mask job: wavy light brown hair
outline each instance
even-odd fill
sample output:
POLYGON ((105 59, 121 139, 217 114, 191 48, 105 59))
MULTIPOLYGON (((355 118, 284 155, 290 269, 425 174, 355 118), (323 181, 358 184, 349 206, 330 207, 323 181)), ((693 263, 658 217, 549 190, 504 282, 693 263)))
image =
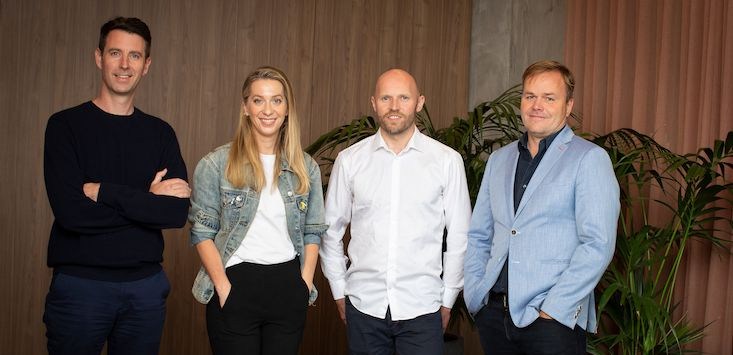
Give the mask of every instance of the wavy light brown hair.
MULTIPOLYGON (((284 73, 276 67, 261 67, 250 73, 244 82, 242 89, 242 98, 244 103, 248 100, 253 82, 265 79, 279 81, 283 86, 287 108, 287 112, 276 141, 275 148, 275 168, 273 172, 273 184, 275 184, 280 174, 280 166, 283 159, 287 162, 299 181, 299 185, 296 191, 300 195, 308 192, 310 188, 309 174, 305 166, 304 156, 300 139, 300 128, 292 86, 284 73)), ((263 167, 260 158, 251 120, 242 107, 239 117, 239 124, 232 142, 226 169, 226 177, 233 186, 240 188, 247 186, 259 192, 266 184, 263 167)))

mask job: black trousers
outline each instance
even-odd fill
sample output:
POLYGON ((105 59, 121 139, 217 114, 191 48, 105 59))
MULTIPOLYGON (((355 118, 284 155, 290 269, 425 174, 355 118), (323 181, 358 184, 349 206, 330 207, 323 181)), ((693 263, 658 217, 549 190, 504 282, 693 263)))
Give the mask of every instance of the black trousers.
POLYGON ((298 257, 293 260, 282 264, 266 265, 247 263, 238 264, 225 269, 232 286, 230 293, 223 307, 219 306, 219 297, 215 294, 207 306, 206 314, 209 337, 213 352, 217 355, 269 354, 278 355, 297 354, 302 337, 306 316, 309 293, 308 288, 301 276, 298 257))
POLYGON ((540 318, 525 328, 519 328, 515 326, 508 311, 501 299, 491 298, 488 304, 481 309, 476 315, 475 320, 484 354, 489 355, 577 355, 586 354, 586 332, 576 325, 573 330, 554 320, 540 318))

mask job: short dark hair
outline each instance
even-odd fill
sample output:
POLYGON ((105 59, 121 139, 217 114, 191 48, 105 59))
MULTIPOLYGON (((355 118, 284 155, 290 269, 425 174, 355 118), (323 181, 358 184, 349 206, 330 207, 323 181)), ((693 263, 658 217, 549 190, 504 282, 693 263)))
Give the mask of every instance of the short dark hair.
POLYGON ((573 74, 567 67, 557 61, 547 60, 542 60, 534 63, 527 67, 523 74, 522 79, 523 86, 529 78, 542 73, 549 72, 558 72, 562 75, 566 88, 566 102, 573 98, 574 93, 575 81, 573 74))
POLYGON ((151 42, 152 40, 150 31, 146 23, 139 19, 134 17, 116 17, 103 24, 100 30, 100 34, 98 46, 99 50, 103 53, 108 34, 113 30, 121 30, 141 36, 145 41, 145 56, 147 59, 150 55, 151 49, 151 42))

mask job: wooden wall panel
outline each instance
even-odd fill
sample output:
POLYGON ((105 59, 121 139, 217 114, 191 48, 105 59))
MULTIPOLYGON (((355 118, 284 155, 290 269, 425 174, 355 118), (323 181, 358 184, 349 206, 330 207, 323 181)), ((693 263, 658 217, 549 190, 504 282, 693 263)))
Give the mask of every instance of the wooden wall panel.
MULTIPOLYGON (((100 79, 93 58, 100 24, 117 15, 140 17, 150 25, 153 37, 152 66, 138 89, 136 107, 165 119, 175 128, 190 174, 203 154, 230 140, 238 119, 241 85, 246 75, 257 66, 268 64, 283 68, 293 83, 302 124, 304 146, 326 131, 363 114, 371 114, 369 99, 377 76, 385 70, 397 66, 412 71, 427 99, 427 104, 438 127, 447 125, 454 115, 463 115, 467 104, 471 0, 351 1, 325 0, 284 1, 258 1, 211 0, 206 2, 164 0, 152 1, 103 2, 92 0, 0 0, 0 125, 0 215, 2 246, 0 250, 1 282, 6 288, 0 295, 0 354, 41 354, 46 351, 42 315, 51 272, 45 265, 47 240, 52 218, 44 187, 42 165, 43 137, 46 121, 52 113, 93 98, 98 91, 100 79)), ((204 320, 204 307, 193 300, 189 289, 200 264, 194 249, 188 243, 188 228, 166 231, 165 267, 172 285, 167 318, 161 349, 162 354, 210 354, 204 320)), ((310 307, 302 354, 345 354, 345 331, 337 315, 326 280, 318 270, 315 282, 321 293, 315 307, 310 307)))

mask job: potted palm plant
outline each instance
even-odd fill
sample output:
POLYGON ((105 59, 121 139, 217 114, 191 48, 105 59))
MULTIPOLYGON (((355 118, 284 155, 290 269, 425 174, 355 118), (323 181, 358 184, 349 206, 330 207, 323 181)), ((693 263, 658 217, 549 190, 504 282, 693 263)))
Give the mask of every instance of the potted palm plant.
POLYGON ((730 225, 732 220, 717 216, 716 212, 732 206, 733 202, 729 198, 733 185, 724 175, 731 173, 733 152, 733 132, 729 132, 725 141, 716 141, 712 148, 703 148, 694 154, 678 155, 661 146, 650 137, 629 129, 621 129, 593 139, 595 143, 606 148, 612 159, 617 177, 622 188, 622 209, 614 258, 597 288, 601 321, 601 333, 590 340, 591 352, 595 354, 613 353, 628 354, 665 354, 686 352, 685 345, 703 338, 705 325, 693 325, 683 316, 676 319, 672 315, 676 305, 673 300, 678 272, 690 242, 695 239, 720 247, 727 245, 728 241, 717 237, 715 224, 723 221, 730 225), (651 223, 650 212, 666 209, 669 216, 660 223, 651 223))

